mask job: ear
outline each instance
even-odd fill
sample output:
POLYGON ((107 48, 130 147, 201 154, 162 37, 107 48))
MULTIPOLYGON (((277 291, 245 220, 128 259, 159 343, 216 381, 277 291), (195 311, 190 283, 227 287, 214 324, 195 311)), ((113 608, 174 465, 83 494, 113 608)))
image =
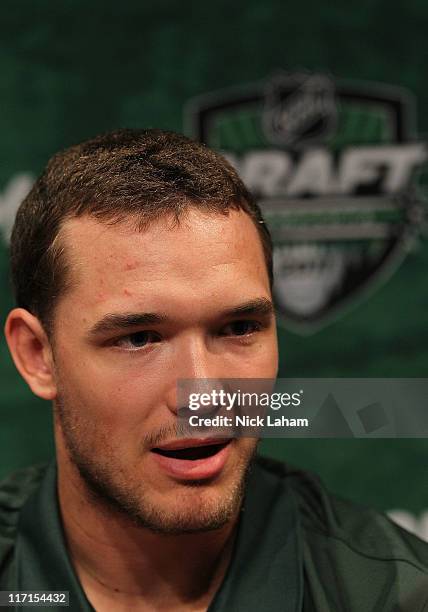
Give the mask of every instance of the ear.
POLYGON ((6 339, 14 362, 19 372, 30 387, 34 394, 43 399, 50 400, 55 399, 57 392, 54 373, 52 350, 47 336, 39 320, 24 308, 15 308, 8 315, 5 326, 6 339))

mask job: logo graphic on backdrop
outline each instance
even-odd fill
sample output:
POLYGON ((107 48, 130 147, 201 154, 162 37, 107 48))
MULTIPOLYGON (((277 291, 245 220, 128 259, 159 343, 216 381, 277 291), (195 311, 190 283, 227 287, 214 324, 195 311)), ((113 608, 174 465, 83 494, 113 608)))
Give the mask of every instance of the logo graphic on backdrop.
POLYGON ((420 188, 421 168, 428 158, 425 143, 417 141, 412 96, 401 88, 371 83, 334 81, 329 75, 280 72, 265 81, 250 86, 226 90, 198 97, 188 103, 185 115, 187 133, 223 153, 236 168, 259 202, 274 239, 275 297, 280 320, 286 327, 301 333, 311 333, 343 314, 347 308, 391 275, 402 260, 423 225, 425 210, 420 188))
POLYGON ((30 173, 18 173, 12 176, 2 191, 0 191, 0 244, 8 245, 10 236, 17 211, 21 203, 30 191, 35 179, 30 173))

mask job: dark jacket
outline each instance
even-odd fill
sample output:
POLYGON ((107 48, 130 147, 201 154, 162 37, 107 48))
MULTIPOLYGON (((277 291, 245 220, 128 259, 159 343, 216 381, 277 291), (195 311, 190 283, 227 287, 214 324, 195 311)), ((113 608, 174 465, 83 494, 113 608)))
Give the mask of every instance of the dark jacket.
MULTIPOLYGON (((428 544, 397 526, 385 515, 338 498, 326 491, 316 476, 274 461, 258 457, 251 474, 240 519, 234 552, 225 579, 209 608, 209 612, 301 612, 428 612, 428 544)), ((68 555, 56 498, 56 466, 45 467, 32 467, 13 474, 0 484, 0 590, 68 590, 70 594, 70 610, 78 612, 92 610, 74 572, 68 555)))

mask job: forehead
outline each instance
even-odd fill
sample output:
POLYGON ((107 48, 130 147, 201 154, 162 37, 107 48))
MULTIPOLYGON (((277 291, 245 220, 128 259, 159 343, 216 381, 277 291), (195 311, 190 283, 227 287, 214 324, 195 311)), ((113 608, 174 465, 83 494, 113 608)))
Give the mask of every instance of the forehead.
POLYGON ((270 293, 268 276, 260 236, 252 220, 245 212, 232 210, 227 215, 201 212, 190 208, 177 224, 165 218, 152 222, 144 231, 138 231, 131 222, 109 225, 88 217, 84 217, 68 220, 62 229, 61 238, 71 276, 71 288, 64 299, 79 299, 83 306, 99 306, 106 302, 121 302, 129 298, 137 298, 146 301, 168 299, 185 291, 189 299, 226 289, 234 290, 238 296, 245 289, 263 291, 268 297, 270 293))

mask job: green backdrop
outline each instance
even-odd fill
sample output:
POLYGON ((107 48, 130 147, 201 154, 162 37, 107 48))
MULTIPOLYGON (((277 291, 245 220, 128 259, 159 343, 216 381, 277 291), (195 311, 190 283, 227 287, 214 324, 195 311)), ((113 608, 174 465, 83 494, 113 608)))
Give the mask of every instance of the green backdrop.
MULTIPOLYGON (((25 184, 25 174, 37 174, 54 151, 114 127, 157 127, 181 130, 185 102, 198 94, 262 79, 276 69, 326 71, 339 78, 384 82, 404 86, 415 94, 419 109, 419 133, 428 133, 428 81, 426 77, 428 6, 423 0, 352 0, 334 6, 312 0, 302 3, 285 3, 281 0, 245 0, 204 2, 173 0, 112 2, 108 0, 40 0, 36 1, 3 0, 0 29, 0 221, 6 232, 13 194, 25 184)), ((422 239, 391 279, 372 296, 336 322, 312 336, 302 337, 280 330, 281 376, 381 376, 426 377, 428 357, 428 245, 422 239)), ((318 472, 331 488, 341 494, 384 509, 403 508, 419 514, 428 504, 428 441, 424 440, 272 440, 263 442, 265 452, 318 472)), ((3 341, 0 346, 0 476, 17 467, 47 458, 53 452, 49 405, 35 399, 16 374, 3 341)), ((3 320, 12 304, 8 279, 6 245, 0 244, 0 309, 3 320)))

